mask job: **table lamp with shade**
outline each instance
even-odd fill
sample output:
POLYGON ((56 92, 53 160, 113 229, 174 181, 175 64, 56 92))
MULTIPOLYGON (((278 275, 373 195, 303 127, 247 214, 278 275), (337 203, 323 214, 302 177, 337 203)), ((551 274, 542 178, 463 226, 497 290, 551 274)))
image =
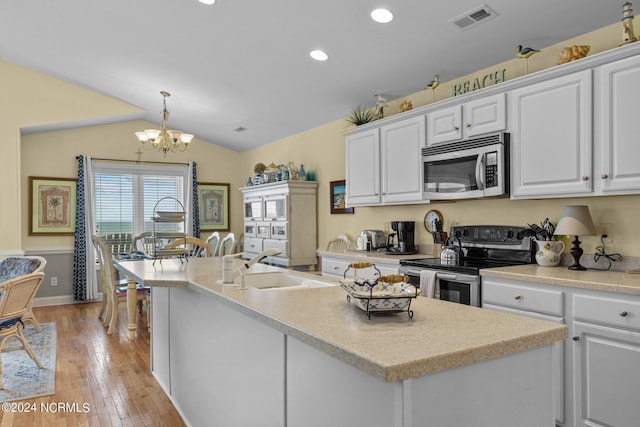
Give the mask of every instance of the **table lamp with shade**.
POLYGON ((596 235, 596 229, 591 217, 588 206, 565 206, 555 229, 554 235, 571 235, 575 236, 570 253, 574 260, 574 264, 568 267, 570 270, 586 270, 586 267, 582 266, 579 261, 583 253, 578 236, 583 235, 596 235))

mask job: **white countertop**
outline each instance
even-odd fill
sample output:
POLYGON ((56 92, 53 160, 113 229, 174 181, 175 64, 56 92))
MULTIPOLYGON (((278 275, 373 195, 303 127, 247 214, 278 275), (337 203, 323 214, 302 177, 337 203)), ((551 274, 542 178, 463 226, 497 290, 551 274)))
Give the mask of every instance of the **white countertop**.
MULTIPOLYGON (((193 258, 183 263, 174 259, 166 259, 153 265, 152 261, 117 261, 117 268, 145 285, 182 287, 206 294, 254 319, 310 345, 383 381, 394 382, 535 348, 565 339, 568 331, 564 325, 421 297, 417 298, 410 304, 415 316, 410 320, 406 312, 389 314, 373 313, 370 320, 362 310, 346 300, 346 292, 338 286, 311 289, 266 291, 250 288, 244 290, 221 284, 222 257, 193 258)), ((252 267, 252 271, 272 271, 281 269, 260 264, 252 267)), ((320 276, 294 272, 318 280, 320 276)))
POLYGON ((355 250, 331 251, 318 250, 317 253, 320 257, 330 256, 351 259, 358 261, 366 260, 373 263, 390 264, 399 264, 400 260, 413 259, 430 258, 432 254, 420 253, 409 255, 393 255, 387 254, 383 251, 378 252, 374 251, 359 251, 355 250))
POLYGON ((524 281, 543 284, 564 286, 576 288, 640 295, 640 280, 628 280, 623 271, 607 271, 589 270, 583 271, 569 270, 566 266, 548 267, 543 267, 536 264, 529 264, 516 266, 495 268, 481 270, 480 274, 484 277, 491 277, 524 281))

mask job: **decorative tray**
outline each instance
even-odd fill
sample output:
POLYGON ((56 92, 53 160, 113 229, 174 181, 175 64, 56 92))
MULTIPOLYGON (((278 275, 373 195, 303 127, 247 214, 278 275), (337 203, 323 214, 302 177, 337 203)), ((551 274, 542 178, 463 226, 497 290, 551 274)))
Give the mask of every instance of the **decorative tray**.
POLYGON ((184 212, 175 212, 161 211, 157 211, 156 214, 158 218, 167 219, 181 219, 185 216, 184 212))
POLYGON ((411 300, 419 295, 421 291, 413 285, 407 282, 409 277, 400 275, 390 275, 369 279, 365 279, 361 278, 340 280, 341 286, 347 293, 347 301, 349 302, 353 297, 355 305, 367 312, 367 317, 371 318, 371 312, 398 312, 407 311, 409 318, 413 318, 413 312, 410 308, 411 300))

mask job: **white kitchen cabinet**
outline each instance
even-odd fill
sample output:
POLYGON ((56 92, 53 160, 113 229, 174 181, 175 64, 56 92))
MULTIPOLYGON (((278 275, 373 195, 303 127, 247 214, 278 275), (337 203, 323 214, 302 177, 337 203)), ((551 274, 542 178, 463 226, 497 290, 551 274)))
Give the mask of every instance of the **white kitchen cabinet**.
POLYGON ((506 130, 506 108, 505 93, 500 93, 439 110, 427 114, 427 146, 440 145, 474 137, 488 133, 506 130))
POLYGON ((640 144, 638 140, 640 133, 640 121, 637 116, 638 109, 637 105, 640 98, 640 56, 633 57, 603 65, 600 70, 598 83, 600 88, 601 102, 596 103, 596 108, 601 107, 597 114, 602 118, 596 122, 601 127, 596 146, 596 154, 600 157, 594 169, 594 178, 596 182, 596 192, 604 194, 627 194, 640 192, 640 144))
POLYGON ((548 197, 565 197, 591 193, 593 188, 592 169, 592 146, 593 142, 592 129, 592 70, 586 70, 555 78, 510 91, 509 95, 511 134, 511 198, 548 197))
POLYGON ((421 150, 425 145, 425 122, 423 115, 380 127, 380 136, 382 171, 382 204, 422 202, 423 194, 423 168, 421 154, 421 150))
POLYGON ((577 426, 607 426, 626 427, 637 426, 640 418, 640 409, 637 390, 640 382, 640 302, 637 298, 599 297, 589 294, 577 294, 574 299, 574 319, 572 336, 574 347, 573 365, 575 384, 575 393, 574 400, 577 426))
POLYGON ((425 120, 423 115, 387 124, 383 126, 347 136, 346 141, 346 198, 347 206, 365 206, 387 204, 422 203, 423 188, 421 150, 425 145, 425 120))
MULTIPOLYGON (((483 278, 482 285, 482 307, 488 309, 531 317, 563 324, 565 323, 564 298, 564 291, 552 289, 540 289, 539 285, 522 282, 515 283, 500 279, 490 278, 483 278)), ((554 409, 556 422, 562 424, 565 420, 565 342, 555 342, 552 351, 553 387, 554 409)))
POLYGON ((379 129, 376 128, 347 136, 345 141, 346 155, 346 206, 371 205, 375 205, 379 204, 381 200, 380 181, 380 146, 379 129))
POLYGON ((305 181, 283 181, 241 188, 244 197, 245 213, 245 219, 244 230, 250 232, 245 235, 244 258, 249 259, 266 249, 277 248, 281 250, 281 255, 267 257, 266 262, 286 267, 290 267, 306 265, 315 266, 317 262, 316 252, 317 248, 316 226, 317 182, 305 181))

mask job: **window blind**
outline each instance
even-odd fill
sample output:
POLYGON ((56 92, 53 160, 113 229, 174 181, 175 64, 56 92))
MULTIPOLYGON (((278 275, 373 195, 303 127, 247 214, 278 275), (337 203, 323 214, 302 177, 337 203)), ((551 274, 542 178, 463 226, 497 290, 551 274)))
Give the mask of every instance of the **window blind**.
MULTIPOLYGON (((154 231, 152 219, 154 208, 160 211, 183 211, 183 205, 186 212, 189 216, 184 199, 187 174, 187 167, 120 164, 97 162, 93 163, 95 199, 96 234, 103 236, 115 234, 134 236, 146 231, 154 231)), ((177 231, 184 232, 184 224, 160 223, 156 225, 156 231, 177 231)))

